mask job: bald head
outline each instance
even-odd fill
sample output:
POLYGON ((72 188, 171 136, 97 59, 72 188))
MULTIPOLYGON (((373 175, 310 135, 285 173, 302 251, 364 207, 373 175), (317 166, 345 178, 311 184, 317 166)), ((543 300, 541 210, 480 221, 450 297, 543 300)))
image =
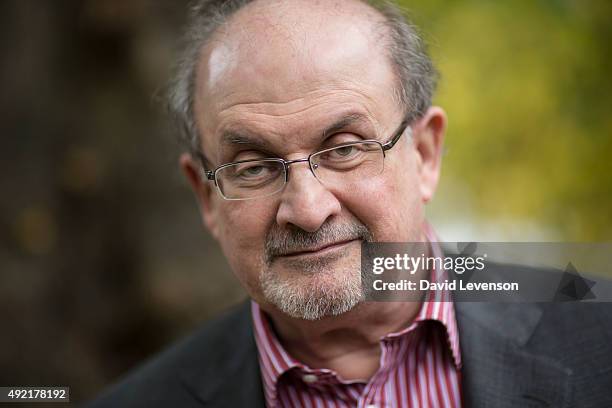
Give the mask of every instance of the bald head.
POLYGON ((262 81, 267 88, 271 78, 281 87, 285 88, 289 82, 295 84, 298 78, 305 82, 315 82, 339 64, 364 64, 364 58, 374 56, 380 59, 387 59, 381 41, 387 30, 383 28, 384 18, 377 11, 362 2, 354 0, 342 0, 319 2, 304 0, 275 1, 271 0, 255 0, 236 12, 214 34, 208 44, 202 49, 196 72, 196 81, 212 92, 217 87, 224 74, 232 74, 239 70, 245 75, 238 75, 252 86, 262 81))
MULTIPOLYGON (((435 81, 435 72, 414 29, 395 8, 385 2, 350 0, 313 1, 309 0, 210 0, 200 2, 193 8, 191 21, 186 38, 186 48, 170 93, 170 107, 193 153, 201 149, 199 137, 201 123, 195 120, 195 104, 218 103, 215 97, 239 92, 247 83, 251 90, 261 91, 261 96, 274 100, 286 99, 287 89, 311 87, 322 81, 341 83, 355 75, 355 70, 366 71, 370 78, 382 78, 391 73, 394 80, 387 92, 387 97, 394 97, 410 117, 415 118, 424 112, 430 104, 435 81), (340 65, 353 70, 337 70, 340 65), (373 60, 384 63, 372 64, 373 60)), ((379 82, 371 86, 383 86, 379 82)))
POLYGON ((381 45, 383 36, 382 17, 367 5, 353 0, 342 0, 319 4, 306 0, 273 1, 257 0, 237 12, 214 35, 209 43, 202 49, 196 70, 195 95, 196 123, 201 132, 206 125, 215 126, 215 120, 227 108, 235 104, 265 102, 269 104, 279 104, 299 100, 322 91, 341 92, 366 92, 370 88, 386 89, 385 98, 392 98, 396 83, 391 61, 386 54, 386 47, 381 45))
POLYGON ((272 0, 255 0, 236 12, 218 32, 228 35, 232 35, 246 47, 250 47, 257 51, 263 46, 269 45, 289 50, 294 53, 307 53, 322 51, 325 46, 332 46, 339 41, 343 41, 353 35, 359 33, 362 41, 375 43, 380 37, 382 30, 375 34, 374 26, 384 23, 384 17, 373 8, 357 0, 329 0, 325 2, 318 2, 303 0, 276 1, 272 0), (309 46, 318 43, 322 46, 314 50, 309 46), (379 38, 371 38, 374 34, 379 38))

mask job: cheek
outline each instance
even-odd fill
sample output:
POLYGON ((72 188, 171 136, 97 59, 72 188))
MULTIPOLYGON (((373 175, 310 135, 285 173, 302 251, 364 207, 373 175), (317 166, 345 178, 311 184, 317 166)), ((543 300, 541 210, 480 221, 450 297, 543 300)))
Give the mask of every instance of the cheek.
POLYGON ((219 242, 232 270, 242 282, 250 286, 255 282, 263 265, 262 258, 265 241, 265 237, 270 226, 270 222, 274 220, 274 211, 269 202, 255 201, 227 202, 219 214, 219 225, 220 233, 219 242))
POLYGON ((368 226, 374 235, 375 240, 391 242, 405 242, 421 240, 421 230, 424 218, 422 204, 418 187, 414 163, 411 159, 403 163, 395 164, 390 159, 384 171, 380 176, 370 179, 359 188, 352 189, 351 197, 346 197, 347 206, 353 203, 349 209, 357 218, 368 226))

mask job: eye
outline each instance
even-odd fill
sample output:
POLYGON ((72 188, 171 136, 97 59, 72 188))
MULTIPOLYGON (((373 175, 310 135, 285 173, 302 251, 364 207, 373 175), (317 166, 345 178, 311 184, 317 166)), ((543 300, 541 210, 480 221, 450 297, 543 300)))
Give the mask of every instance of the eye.
POLYGON ((260 163, 249 163, 247 164, 239 165, 236 169, 236 176, 243 178, 254 178, 260 176, 264 176, 273 170, 272 166, 260 163))
POLYGON ((232 180, 242 183, 256 183, 265 182, 277 178, 282 172, 282 165, 276 162, 248 162, 246 163, 241 163, 230 167, 232 180))
POLYGON ((353 145, 342 145, 332 149, 327 152, 326 154, 322 155, 322 159, 330 161, 346 161, 355 159, 356 157, 360 155, 362 148, 358 145, 353 145))
POLYGON ((258 175, 264 171, 264 166, 259 165, 257 166, 252 166, 243 171, 243 173, 250 175, 258 175))
POLYGON ((353 146, 343 146, 335 149, 333 152, 339 156, 343 157, 347 157, 354 153, 355 147, 353 146))

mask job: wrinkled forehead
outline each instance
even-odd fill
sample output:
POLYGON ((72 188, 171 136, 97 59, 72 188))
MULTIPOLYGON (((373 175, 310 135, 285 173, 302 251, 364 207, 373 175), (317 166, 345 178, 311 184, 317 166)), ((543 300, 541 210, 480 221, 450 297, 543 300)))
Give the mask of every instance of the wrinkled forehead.
POLYGON ((395 83, 392 66, 386 52, 381 16, 361 3, 349 1, 319 3, 308 1, 295 1, 273 2, 257 1, 242 9, 225 24, 203 50, 197 71, 195 103, 196 121, 202 133, 213 140, 220 127, 227 126, 229 121, 249 120, 255 115, 270 122, 276 116, 283 119, 277 123, 265 125, 293 131, 292 126, 301 126, 305 123, 316 124, 338 113, 333 110, 358 110, 372 118, 375 126, 384 126, 396 112, 392 95, 395 83))

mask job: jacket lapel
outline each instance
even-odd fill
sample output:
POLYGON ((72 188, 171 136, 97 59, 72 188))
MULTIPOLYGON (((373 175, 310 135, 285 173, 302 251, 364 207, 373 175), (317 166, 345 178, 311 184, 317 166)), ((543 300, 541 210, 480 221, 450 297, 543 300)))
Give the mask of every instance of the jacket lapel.
POLYGON ((541 316, 541 311, 537 304, 521 303, 475 303, 459 301, 455 303, 462 355, 462 387, 465 407, 531 407, 544 406, 567 407, 571 399, 570 370, 550 358, 530 352, 524 346, 531 336, 541 316))
POLYGON ((200 348, 205 355, 201 358, 197 358, 183 371, 181 378, 187 389, 206 407, 247 407, 264 408, 264 399, 256 345, 254 340, 250 305, 250 301, 242 305, 235 320, 227 327, 217 329, 218 336, 213 344, 202 344, 200 348))

